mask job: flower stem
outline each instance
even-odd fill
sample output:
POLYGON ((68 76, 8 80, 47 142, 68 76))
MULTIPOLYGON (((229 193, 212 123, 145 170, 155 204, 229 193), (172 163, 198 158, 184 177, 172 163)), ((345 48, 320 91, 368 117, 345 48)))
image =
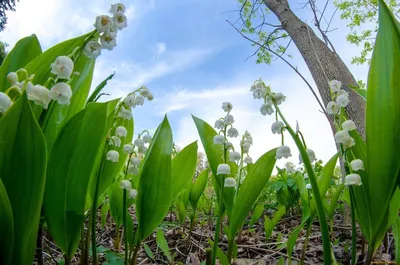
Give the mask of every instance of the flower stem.
POLYGON ((324 265, 331 265, 331 250, 329 232, 328 224, 326 219, 321 197, 318 186, 317 180, 309 158, 303 144, 301 140, 296 133, 292 128, 283 115, 276 103, 274 103, 276 110, 284 123, 285 123, 287 129, 289 133, 292 137, 300 153, 303 160, 304 165, 308 173, 314 196, 316 204, 320 224, 322 235, 323 247, 324 265))
POLYGON ((355 219, 355 202, 354 193, 352 188, 350 185, 349 189, 350 189, 351 208, 351 213, 352 231, 352 252, 351 265, 355 265, 356 263, 357 256, 356 254, 357 250, 357 246, 356 237, 357 233, 355 219))
POLYGON ((312 221, 313 220, 309 219, 309 223, 307 228, 305 242, 304 242, 302 254, 300 264, 303 265, 304 263, 305 256, 308 243, 311 230, 312 226, 312 221))
POLYGON ((126 189, 124 189, 123 192, 123 222, 124 240, 125 260, 124 263, 126 265, 128 264, 128 239, 126 222, 127 222, 126 218, 127 212, 126 207, 127 209, 127 198, 126 189))
POLYGON ((222 185, 221 191, 219 203, 218 208, 218 217, 216 226, 215 231, 214 241, 212 255, 211 265, 215 265, 216 264, 216 260, 218 245, 219 238, 220 232, 221 223, 223 215, 223 187, 222 185))

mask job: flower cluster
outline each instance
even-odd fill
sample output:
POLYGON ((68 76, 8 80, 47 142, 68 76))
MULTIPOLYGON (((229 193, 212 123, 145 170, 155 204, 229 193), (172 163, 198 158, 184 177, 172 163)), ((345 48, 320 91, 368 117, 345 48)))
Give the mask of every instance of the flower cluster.
POLYGON ((104 49, 111 50, 117 45, 116 40, 118 31, 120 31, 126 27, 127 27, 127 18, 124 14, 126 10, 125 6, 121 3, 111 5, 110 12, 112 16, 107 15, 103 15, 97 16, 94 25, 97 31, 96 38, 89 41, 83 49, 83 53, 87 56, 91 58, 97 58, 101 54, 101 50, 104 49))
POLYGON ((145 86, 141 86, 140 88, 132 92, 125 98, 121 104, 117 106, 118 117, 122 118, 123 119, 128 120, 132 119, 132 113, 131 108, 134 108, 138 106, 142 106, 144 104, 145 98, 150 101, 154 99, 154 97, 150 90, 145 86))
POLYGON ((47 109, 52 99, 55 100, 61 105, 69 105, 73 93, 70 84, 73 75, 74 63, 70 57, 66 56, 58 56, 50 66, 52 74, 56 75, 56 78, 49 78, 45 85, 33 84, 32 82, 34 75, 29 76, 28 72, 23 68, 15 72, 11 72, 7 75, 7 79, 11 86, 5 93, 1 92, 0 95, 0 113, 4 113, 12 105, 12 101, 7 92, 16 91, 20 96, 25 90, 28 99, 34 101, 35 104, 47 109), (50 90, 46 87, 51 85, 50 90))
MULTIPOLYGON (((126 137, 128 133, 127 129, 123 126, 118 126, 115 130, 115 135, 111 136, 109 139, 109 145, 113 146, 116 148, 120 147, 121 145, 121 138, 122 138, 126 137)), ((112 162, 118 162, 119 160, 119 152, 115 150, 109 150, 106 155, 106 159, 111 161, 112 162)))

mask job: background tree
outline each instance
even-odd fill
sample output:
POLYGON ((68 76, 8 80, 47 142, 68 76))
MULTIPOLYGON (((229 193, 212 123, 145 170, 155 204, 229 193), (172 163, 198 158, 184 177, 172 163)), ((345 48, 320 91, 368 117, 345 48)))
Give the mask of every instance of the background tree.
POLYGON ((257 47, 256 54, 258 63, 271 63, 272 59, 279 58, 288 64, 307 84, 318 101, 322 110, 325 110, 325 107, 331 99, 330 90, 328 81, 336 79, 342 81, 344 87, 349 93, 350 103, 346 109, 348 115, 356 124, 360 134, 364 136, 364 126, 365 101, 349 87, 359 85, 348 68, 338 54, 328 37, 331 27, 332 18, 326 18, 327 7, 332 4, 327 0, 320 10, 314 0, 308 0, 300 6, 303 13, 308 8, 313 19, 310 25, 301 20, 297 14, 293 10, 287 0, 238 0, 240 5, 238 22, 231 23, 240 33, 244 37, 252 42, 257 47), (286 52, 292 43, 294 43, 304 60, 313 78, 323 102, 320 102, 312 86, 294 65, 290 61, 292 56, 286 52), (277 19, 277 23, 271 23, 269 22, 277 19), (236 26, 239 21, 240 25, 236 26))
POLYGON ((15 5, 16 1, 14 0, 0 0, 0 31, 3 31, 5 28, 6 23, 7 25, 7 20, 6 11, 15 11, 15 5))

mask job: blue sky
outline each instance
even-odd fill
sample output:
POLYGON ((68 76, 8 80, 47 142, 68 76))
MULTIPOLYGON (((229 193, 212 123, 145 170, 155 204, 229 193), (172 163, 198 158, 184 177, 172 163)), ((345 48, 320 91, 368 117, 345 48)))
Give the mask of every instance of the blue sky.
MULTIPOLYGON (((138 1, 122 1, 127 7, 128 27, 119 33, 117 41, 118 45, 113 51, 104 51, 97 61, 94 79, 94 86, 115 70, 116 75, 106 88, 106 92, 111 93, 110 99, 123 96, 144 83, 155 95, 155 101, 145 102, 145 106, 133 110, 137 131, 145 129, 154 130, 166 112, 173 127, 175 143, 182 146, 199 139, 190 114, 198 116, 211 124, 218 118, 224 114, 221 107, 223 101, 231 101, 234 106, 232 113, 236 120, 235 126, 242 134, 246 128, 253 135, 255 143, 250 154, 255 158, 272 148, 280 145, 280 137, 272 134, 269 130, 274 118, 261 116, 259 112, 260 102, 253 99, 249 90, 253 81, 261 77, 276 91, 282 92, 288 97, 282 109, 294 126, 297 119, 310 148, 314 149, 318 157, 326 161, 335 153, 333 138, 328 125, 311 94, 299 77, 281 61, 274 61, 272 65, 257 65, 254 58, 245 61, 255 50, 248 41, 242 38, 225 20, 235 21, 239 13, 233 11, 239 8, 236 0, 175 0, 165 1, 160 0, 138 1)), ((83 34, 93 29, 93 24, 96 16, 107 12, 113 1, 80 0, 21 0, 17 5, 15 13, 9 13, 9 22, 5 31, 0 34, 0 38, 13 46, 18 39, 35 32, 45 49, 65 39, 83 34)), ((347 30, 343 21, 336 17, 333 24, 339 29, 332 33, 332 39, 337 50, 348 65, 352 56, 359 52, 358 48, 347 43, 345 37, 347 30)), ((311 81, 310 74, 293 45, 290 51, 294 56, 293 62, 304 75, 311 81)), ((311 21, 311 17, 307 10, 299 10, 300 6, 299 2, 291 1, 292 6, 304 21, 311 21)), ((367 67, 350 66, 357 79, 366 79, 367 67)), ((292 144, 292 162, 298 162, 298 153, 292 144)), ((331 5, 327 12, 334 12, 331 5)), ((271 22, 276 20, 271 13, 271 22)))

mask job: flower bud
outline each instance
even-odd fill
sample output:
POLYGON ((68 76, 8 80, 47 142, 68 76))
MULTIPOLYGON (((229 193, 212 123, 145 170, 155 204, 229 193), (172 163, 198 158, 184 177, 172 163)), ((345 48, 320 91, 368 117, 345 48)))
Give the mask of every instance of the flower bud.
POLYGON ((132 113, 130 109, 126 109, 122 106, 119 111, 118 116, 119 117, 121 117, 123 119, 128 120, 132 119, 132 113))
POLYGON ((121 137, 125 137, 127 134, 128 133, 126 128, 123 126, 118 126, 115 131, 116 136, 121 137))
POLYGON ((230 173, 230 166, 227 164, 219 164, 217 170, 217 175, 223 174, 225 175, 229 175, 230 173))
POLYGON ((106 159, 111 161, 114 162, 118 162, 119 158, 119 154, 118 152, 114 150, 109 150, 111 151, 108 151, 106 155, 106 159))
POLYGON ((362 185, 361 178, 359 174, 350 174, 345 177, 345 185, 355 185, 359 186, 362 185))
POLYGON ((116 147, 120 147, 121 143, 121 139, 117 136, 112 136, 109 142, 109 145, 112 145, 116 147))
POLYGON ((346 120, 346 121, 342 123, 342 129, 348 131, 356 130, 356 126, 354 122, 351 120, 346 120))
POLYGON ((223 135, 215 135, 213 139, 213 143, 216 144, 224 144, 225 139, 223 135))
POLYGON ((143 154, 147 153, 147 149, 148 151, 147 147, 143 146, 139 147, 138 148, 138 152, 142 154, 143 154))
POLYGON ((127 190, 132 188, 132 183, 128 180, 121 180, 120 183, 120 188, 124 189, 128 189, 127 190))
POLYGON ((353 171, 365 170, 364 169, 363 161, 360 159, 356 159, 352 161, 351 160, 350 165, 353 171))
POLYGON ((15 72, 10 72, 7 76, 7 81, 11 84, 13 85, 19 81, 18 76, 15 72))
POLYGON ((152 141, 152 136, 148 134, 147 134, 143 136, 143 139, 145 143, 151 143, 152 141))
POLYGON ((214 127, 219 130, 223 129, 225 125, 223 120, 220 119, 216 121, 214 127))
POLYGON ((330 81, 329 82, 329 86, 333 93, 334 92, 339 92, 339 90, 340 90, 342 86, 342 82, 337 80, 332 80, 330 81))
POLYGON ((286 97, 287 96, 285 96, 281 93, 275 93, 273 96, 273 98, 275 101, 277 105, 279 105, 285 101, 286 97))
POLYGON ((232 110, 233 106, 230 102, 223 102, 222 107, 222 109, 226 112, 230 112, 232 110))
POLYGON ((136 166, 140 165, 140 159, 137 157, 131 157, 130 162, 131 164, 136 166))
POLYGON ((137 197, 138 193, 139 192, 135 189, 130 189, 128 195, 129 198, 131 198, 135 199, 137 197))
POLYGON ((311 190, 312 188, 311 184, 306 184, 306 188, 307 190, 311 190))
POLYGON ((228 187, 227 188, 231 187, 236 188, 236 180, 234 179, 235 178, 229 177, 225 179, 224 183, 224 187, 228 187))
MULTIPOLYGON (((311 163, 314 163, 312 162, 316 161, 316 157, 315 152, 311 149, 307 149, 306 151, 311 163)), ((299 154, 299 157, 300 163, 303 163, 303 160, 301 154, 299 154)))
POLYGON ((252 164, 252 158, 248 156, 246 158, 245 156, 244 162, 247 164, 252 164))
POLYGON ((0 92, 0 113, 5 113, 12 104, 12 102, 9 96, 6 94, 2 92, 0 92))
POLYGON ((132 154, 134 151, 134 146, 131 144, 125 144, 123 149, 124 153, 128 154, 132 154))
POLYGON ((138 147, 138 148, 143 147, 145 143, 143 139, 139 138, 138 138, 134 141, 134 145, 138 147))
POLYGON ((241 156, 241 154, 239 152, 233 151, 229 153, 229 161, 235 162, 240 160, 241 156))
POLYGON ((129 165, 128 169, 128 173, 130 174, 137 175, 139 172, 139 170, 137 166, 133 165, 129 165))
POLYGON ((136 106, 136 102, 135 97, 134 95, 129 95, 124 99, 124 103, 129 107, 134 108, 136 106))
POLYGON ((336 102, 338 106, 342 107, 346 107, 349 103, 350 101, 348 97, 348 93, 346 92, 343 93, 336 98, 336 102))
POLYGON ((276 159, 281 159, 283 157, 287 158, 291 156, 291 152, 289 147, 285 145, 281 146, 277 149, 276 155, 276 159))

